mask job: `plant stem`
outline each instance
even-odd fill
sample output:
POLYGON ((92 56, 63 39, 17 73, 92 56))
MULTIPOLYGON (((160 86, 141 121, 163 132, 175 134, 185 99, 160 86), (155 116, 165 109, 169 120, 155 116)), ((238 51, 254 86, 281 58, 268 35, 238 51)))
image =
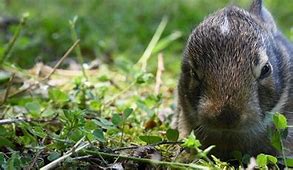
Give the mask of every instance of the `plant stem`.
POLYGON ((89 143, 86 143, 74 149, 71 149, 69 152, 55 160, 45 166, 44 166, 39 170, 47 170, 52 169, 58 165, 58 163, 62 162, 64 160, 69 157, 74 153, 78 152, 83 149, 87 147, 88 145, 89 147, 89 143))
POLYGON ((24 13, 19 24, 16 31, 15 32, 12 38, 9 42, 7 46, 4 51, 3 56, 0 56, 0 66, 2 66, 3 62, 7 59, 11 51, 15 44, 15 43, 19 36, 23 27, 24 26, 29 15, 27 14, 29 13, 25 13, 25 15, 24 13))
POLYGON ((51 76, 61 64, 65 59, 67 56, 68 58, 68 56, 75 47, 79 44, 80 40, 77 40, 67 51, 57 63, 54 67, 53 70, 43 79, 45 80, 49 79, 51 76))
POLYGON ((167 17, 163 17, 163 18, 156 30, 156 31, 147 47, 143 54, 137 63, 137 64, 141 64, 141 68, 144 73, 146 71, 147 63, 147 62, 151 55, 153 51, 153 50, 158 42, 168 22, 167 17))
MULTIPOLYGON (((75 50, 76 54, 77 54, 77 58, 81 67, 82 72, 84 77, 85 77, 86 80, 88 80, 88 78, 86 74, 85 70, 83 66, 83 57, 81 51, 80 45, 78 44, 75 50)), ((77 41, 78 39, 77 32, 76 34, 75 24, 77 20, 77 16, 76 15, 72 21, 70 21, 70 23, 71 33, 73 41, 77 41)))
POLYGON ((134 157, 121 155, 115 154, 107 153, 96 151, 89 150, 85 150, 83 151, 87 154, 96 155, 101 155, 105 157, 111 157, 109 158, 117 157, 120 159, 127 160, 131 160, 139 162, 147 163, 152 164, 165 166, 169 167, 180 168, 188 168, 204 170, 208 170, 209 168, 204 166, 193 164, 187 164, 175 162, 171 162, 161 161, 151 159, 141 158, 134 157))
MULTIPOLYGON (((282 151, 282 156, 284 163, 284 164, 287 170, 288 168, 288 167, 285 154, 284 150, 284 146, 282 138, 280 137, 281 139, 280 140, 282 151)), ((279 136, 282 136, 281 135, 281 133, 279 129, 277 129, 279 136)))

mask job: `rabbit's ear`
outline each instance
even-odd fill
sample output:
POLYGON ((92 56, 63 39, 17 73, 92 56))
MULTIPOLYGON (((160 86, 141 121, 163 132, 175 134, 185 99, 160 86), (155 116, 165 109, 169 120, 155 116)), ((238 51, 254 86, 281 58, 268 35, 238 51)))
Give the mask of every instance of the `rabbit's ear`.
POLYGON ((273 18, 269 11, 263 6, 263 0, 253 0, 249 10, 249 12, 258 18, 264 25, 267 29, 273 33, 277 31, 277 28, 273 18))
POLYGON ((251 13, 257 16, 261 16, 262 15, 263 1, 261 0, 253 0, 252 4, 251 5, 249 10, 250 12, 251 13))

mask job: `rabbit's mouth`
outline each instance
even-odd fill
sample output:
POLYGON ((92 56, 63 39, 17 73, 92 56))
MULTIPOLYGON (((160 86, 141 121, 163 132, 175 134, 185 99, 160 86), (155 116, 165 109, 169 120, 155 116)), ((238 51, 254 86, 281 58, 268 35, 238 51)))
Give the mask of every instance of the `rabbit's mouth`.
MULTIPOLYGON (((245 116, 240 118, 239 121, 220 121, 217 119, 209 119, 211 118, 202 119, 198 122, 200 122, 194 129, 195 133, 199 132, 205 135, 211 135, 222 136, 224 137, 229 135, 234 136, 239 136, 243 135, 246 136, 257 135, 257 134, 265 132, 269 126, 270 126, 271 122, 267 120, 262 120, 256 117, 253 120, 245 116)), ((246 115, 248 114, 243 114, 246 115)))
POLYGON ((195 130, 195 135, 201 143, 203 148, 206 148, 212 145, 216 146, 215 147, 210 154, 218 156, 224 159, 231 158, 231 154, 235 151, 239 151, 242 153, 247 153, 250 155, 255 155, 261 152, 270 151, 271 147, 266 145, 268 141, 267 134, 266 130, 253 127, 246 129, 219 129, 203 128, 195 130))
POLYGON ((200 118, 200 120, 201 124, 205 126, 208 130, 213 131, 233 132, 244 132, 248 128, 250 128, 246 126, 252 122, 248 122, 247 118, 244 116, 243 116, 240 114, 239 114, 224 113, 219 115, 213 116, 215 115, 209 116, 204 116, 200 118))
POLYGON ((207 144, 208 145, 216 144, 217 145, 223 145, 232 144, 243 143, 243 141, 257 140, 258 138, 266 136, 267 130, 264 126, 262 126, 254 124, 250 124, 250 125, 231 128, 217 128, 206 126, 207 125, 202 126, 198 126, 198 127, 194 129, 195 136, 202 142, 207 144))

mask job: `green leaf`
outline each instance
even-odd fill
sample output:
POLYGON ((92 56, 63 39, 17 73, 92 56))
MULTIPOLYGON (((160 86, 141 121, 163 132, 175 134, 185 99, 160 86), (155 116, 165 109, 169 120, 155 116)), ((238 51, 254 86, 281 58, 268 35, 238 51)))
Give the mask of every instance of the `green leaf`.
POLYGON ((96 137, 91 133, 87 133, 86 136, 89 141, 93 141, 96 137))
POLYGON ((285 116, 277 112, 277 113, 274 114, 273 119, 275 127, 280 130, 286 129, 288 127, 287 122, 287 120, 285 116))
POLYGON ((104 135, 103 131, 101 130, 103 129, 98 129, 94 130, 93 134, 96 138, 97 140, 101 142, 105 142, 106 141, 104 135))
POLYGON ((100 118, 99 116, 98 121, 96 121, 97 125, 98 125, 103 128, 106 129, 112 128, 113 127, 113 123, 104 118, 100 118))
POLYGON ((1 124, 0 126, 0 136, 2 136, 2 137, 7 135, 8 133, 6 129, 7 128, 4 128, 1 124))
POLYGON ((286 139, 288 136, 289 132, 289 128, 287 128, 285 129, 280 131, 280 136, 282 139, 286 139))
POLYGON ((105 82, 110 80, 110 79, 107 75, 103 75, 99 77, 98 80, 102 82, 105 82))
POLYGON ((80 110, 74 109, 70 110, 64 110, 63 109, 64 117, 62 117, 63 121, 65 122, 66 128, 77 128, 84 125, 85 121, 84 114, 85 112, 80 110))
POLYGON ((51 89, 49 91, 49 98, 55 102, 55 103, 62 104, 68 101, 69 99, 69 98, 67 93, 63 92, 59 89, 55 88, 51 89))
POLYGON ((275 164, 276 166, 277 162, 277 158, 271 155, 267 155, 267 159, 271 164, 275 164))
POLYGON ((123 121, 122 117, 118 114, 113 114, 112 119, 112 123, 117 126, 121 125, 123 121))
POLYGON ((23 143, 25 145, 32 145, 36 143, 37 141, 36 137, 34 136, 30 133, 29 133, 27 129, 30 128, 28 124, 22 124, 21 127, 23 135, 24 136, 20 136, 19 138, 19 142, 23 143))
POLYGON ((53 161, 57 159, 62 155, 58 152, 52 151, 54 152, 51 152, 47 158, 49 161, 53 161))
POLYGON ((202 152, 204 156, 207 156, 210 151, 214 148, 215 148, 215 145, 212 145, 207 148, 203 150, 205 151, 202 152))
POLYGON ((199 148, 201 145, 200 141, 196 139, 196 138, 193 132, 188 136, 188 137, 184 139, 184 143, 181 145, 184 147, 190 148, 192 149, 199 148))
MULTIPOLYGON (((220 160, 221 159, 214 157, 216 156, 211 155, 212 158, 214 163, 215 163, 216 166, 213 168, 209 168, 212 169, 228 169, 226 168, 230 165, 226 162, 224 162, 220 160)), ((197 169, 199 168, 194 168, 197 169)), ((234 168, 229 168, 232 169, 234 168)))
POLYGON ((256 159, 257 165, 262 168, 265 167, 266 167, 267 163, 267 155, 263 154, 259 154, 256 159))
POLYGON ((287 166, 292 167, 293 167, 293 158, 286 158, 285 161, 286 159, 287 166))
POLYGON ((178 130, 172 129, 168 129, 166 133, 167 139, 171 141, 177 141, 179 137, 179 133, 178 130))
POLYGON ((280 135, 278 131, 274 131, 271 138, 271 142, 274 147, 279 151, 283 150, 282 149, 281 139, 280 135))
POLYGON ((249 164, 251 156, 248 154, 244 154, 242 158, 242 163, 247 164, 249 164))
POLYGON ((137 107, 141 110, 147 113, 147 115, 151 117, 152 116, 155 114, 154 110, 148 107, 145 102, 141 100, 137 100, 136 103, 137 107))
POLYGON ((97 129, 97 126, 95 122, 93 121, 95 120, 88 120, 90 121, 86 121, 85 125, 85 129, 90 131, 91 130, 97 129))
MULTIPOLYGON (((6 163, 6 159, 5 158, 4 153, 0 152, 0 165, 3 165, 6 163)), ((1 169, 1 166, 0 167, 1 169)))
POLYGON ((10 158, 7 162, 8 162, 8 167, 6 167, 10 170, 19 169, 22 167, 20 167, 21 163, 20 161, 20 157, 19 153, 15 152, 14 152, 10 158))
POLYGON ((67 136, 72 140, 76 142, 82 137, 83 137, 84 134, 83 133, 80 129, 76 128, 76 129, 71 130, 69 134, 67 136))
POLYGON ((93 110, 97 111, 101 110, 102 104, 101 102, 94 100, 90 101, 90 102, 89 106, 91 110, 93 110))
POLYGON ((53 116, 55 112, 53 110, 51 107, 47 107, 49 108, 45 108, 47 109, 43 111, 42 116, 46 117, 53 116))
POLYGON ((174 41, 182 36, 182 33, 178 31, 176 31, 166 37, 162 38, 154 48, 153 51, 153 53, 156 53, 162 50, 167 47, 174 41))
POLYGON ((196 149, 197 151, 196 157, 205 159, 209 157, 207 156, 210 151, 216 146, 214 145, 212 145, 210 146, 203 151, 202 150, 198 148, 196 149))
POLYGON ((36 126, 30 129, 30 131, 31 133, 41 138, 43 138, 47 136, 47 135, 44 131, 44 129, 38 126, 36 126))
POLYGON ((33 102, 29 102, 25 104, 26 109, 34 116, 38 116, 41 112, 41 107, 39 103, 40 102, 34 101, 33 102))
POLYGON ((152 144, 157 143, 162 141, 162 138, 158 136, 139 136, 140 139, 148 144, 152 144))
POLYGON ((133 109, 131 108, 126 108, 123 112, 123 119, 126 120, 130 115, 133 111, 133 109))
POLYGON ((107 135, 112 136, 117 136, 121 131, 121 130, 115 127, 114 127, 107 129, 107 135))
POLYGON ((153 75, 150 73, 140 73, 136 78, 136 83, 138 84, 142 84, 148 82, 152 77, 153 79, 153 75))
POLYGON ((0 148, 4 147, 2 146, 7 147, 14 147, 14 146, 13 142, 9 139, 6 138, 2 136, 0 136, 0 148))
MULTIPOLYGON (((2 60, 4 57, 5 48, 1 46, 0 47, 0 61, 4 61, 2 60)), ((0 84, 2 83, 1 81, 0 84)), ((1 4, 0 6, 1 8, 1 4)), ((0 65, 2 65, 1 63, 0 65)))

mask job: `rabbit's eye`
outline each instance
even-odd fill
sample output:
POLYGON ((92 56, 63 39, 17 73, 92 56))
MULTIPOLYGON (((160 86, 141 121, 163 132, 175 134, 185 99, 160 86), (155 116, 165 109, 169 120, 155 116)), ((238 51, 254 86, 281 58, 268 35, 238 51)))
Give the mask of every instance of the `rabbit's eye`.
POLYGON ((269 76, 271 72, 271 65, 268 63, 267 63, 262 67, 261 72, 259 79, 263 79, 269 76))

